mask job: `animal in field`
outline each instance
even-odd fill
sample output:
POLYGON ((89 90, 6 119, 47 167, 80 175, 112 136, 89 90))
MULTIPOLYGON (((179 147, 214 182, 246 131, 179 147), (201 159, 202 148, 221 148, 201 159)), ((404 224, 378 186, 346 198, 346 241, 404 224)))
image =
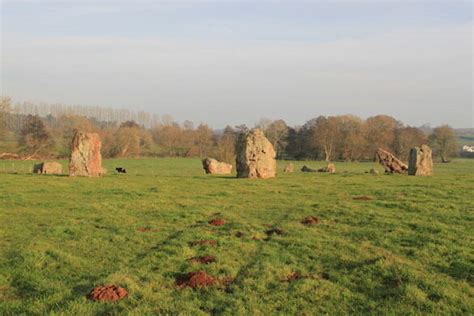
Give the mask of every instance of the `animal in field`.
POLYGON ((120 167, 116 167, 115 170, 117 173, 121 173, 126 174, 127 172, 126 168, 120 167))

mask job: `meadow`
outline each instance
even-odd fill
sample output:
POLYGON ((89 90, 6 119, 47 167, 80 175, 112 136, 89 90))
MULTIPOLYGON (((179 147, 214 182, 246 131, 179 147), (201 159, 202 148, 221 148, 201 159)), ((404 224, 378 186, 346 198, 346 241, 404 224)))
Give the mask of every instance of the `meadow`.
MULTIPOLYGON (((199 159, 163 159, 105 160, 104 165, 110 172, 102 178, 76 178, 30 174, 33 162, 0 161, 0 315, 80 315, 123 314, 136 315, 169 314, 201 315, 212 314, 244 315, 385 314, 474 314, 474 262, 473 225, 474 160, 455 160, 448 164, 436 164, 433 177, 412 177, 399 175, 367 174, 373 163, 336 163, 337 174, 303 173, 284 174, 281 170, 287 162, 280 162, 277 178, 267 180, 237 179, 232 176, 212 176, 204 174, 199 159), (96 284, 117 284, 129 290, 128 298, 116 303, 93 302, 86 297, 96 284), (177 286, 177 281, 184 273, 203 270, 221 281, 214 286, 194 289, 177 286), (190 257, 213 255, 217 261, 206 265, 193 262, 190 257), (307 216, 318 217, 318 224, 310 226, 300 223, 307 216), (208 221, 220 217, 227 222, 222 226, 210 226, 208 221), (197 240, 216 240, 216 245, 192 245, 197 240), (115 166, 127 167, 128 174, 113 174, 115 166), (279 227, 279 233, 269 233, 279 227)), ((305 164, 315 168, 323 166, 323 162, 294 162, 297 171, 305 164)))

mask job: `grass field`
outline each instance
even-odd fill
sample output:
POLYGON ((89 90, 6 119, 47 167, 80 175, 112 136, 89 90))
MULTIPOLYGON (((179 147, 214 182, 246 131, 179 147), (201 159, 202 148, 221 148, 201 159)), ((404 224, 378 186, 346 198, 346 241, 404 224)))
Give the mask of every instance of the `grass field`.
MULTIPOLYGON (((0 315, 76 315, 121 314, 139 315, 160 314, 310 315, 319 314, 474 314, 474 263, 473 224, 474 160, 456 160, 449 164, 436 164, 434 176, 425 178, 394 175, 372 175, 363 173, 373 167, 372 163, 336 163, 338 171, 336 175, 313 173, 278 174, 278 178, 267 180, 237 179, 232 177, 203 175, 199 159, 145 159, 141 160, 105 160, 105 167, 112 171, 115 166, 127 167, 128 175, 109 174, 102 178, 70 178, 66 176, 44 176, 28 174, 33 162, 0 162, 0 235, 0 315), (130 292, 127 298, 114 304, 89 301, 86 296, 94 286, 109 283, 121 285, 130 292), (222 281, 215 286, 200 289, 180 288, 175 284, 180 275, 201 269, 222 281), (188 259, 201 255, 214 255, 218 261, 207 265, 194 264, 188 259), (217 240, 217 246, 191 246, 190 242, 205 239, 217 240), (318 216, 319 224, 307 227, 300 222, 307 216, 318 216), (214 227, 207 223, 216 216, 225 219, 225 226, 214 227), (266 235, 266 231, 274 227, 282 228, 283 234, 266 235), (353 200, 357 196, 369 196, 373 200, 353 200)), ((310 167, 320 167, 322 163, 311 162, 310 167)), ((298 169, 304 162, 295 162, 298 169)))

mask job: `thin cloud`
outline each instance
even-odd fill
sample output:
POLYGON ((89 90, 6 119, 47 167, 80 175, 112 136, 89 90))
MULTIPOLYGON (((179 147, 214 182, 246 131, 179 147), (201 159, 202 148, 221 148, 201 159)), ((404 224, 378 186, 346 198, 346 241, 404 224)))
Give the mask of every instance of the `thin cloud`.
POLYGON ((387 33, 383 36, 319 43, 268 41, 205 41, 189 40, 68 37, 64 38, 23 38, 8 36, 4 42, 4 89, 12 96, 20 96, 24 99, 123 107, 131 106, 158 113, 169 113, 178 118, 209 122, 214 125, 250 123, 259 117, 268 117, 270 113, 295 125, 315 115, 351 113, 367 116, 379 113, 391 114, 411 124, 431 123, 435 124, 448 123, 458 126, 471 126, 472 102, 471 24, 458 26, 387 33))

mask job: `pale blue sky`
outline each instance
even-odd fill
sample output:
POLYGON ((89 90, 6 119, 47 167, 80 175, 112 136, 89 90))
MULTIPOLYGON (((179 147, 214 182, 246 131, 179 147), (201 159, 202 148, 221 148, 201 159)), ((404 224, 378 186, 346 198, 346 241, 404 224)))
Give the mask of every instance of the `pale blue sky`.
POLYGON ((251 125, 261 117, 282 118, 292 125, 299 124, 315 116, 351 113, 365 117, 381 113, 390 114, 412 125, 448 123, 457 127, 473 127, 472 50, 472 1, 442 1, 269 1, 161 1, 129 0, 78 1, 2 0, 2 93, 21 101, 25 100, 128 108, 172 115, 175 119, 209 123, 215 127, 245 123, 251 125))

